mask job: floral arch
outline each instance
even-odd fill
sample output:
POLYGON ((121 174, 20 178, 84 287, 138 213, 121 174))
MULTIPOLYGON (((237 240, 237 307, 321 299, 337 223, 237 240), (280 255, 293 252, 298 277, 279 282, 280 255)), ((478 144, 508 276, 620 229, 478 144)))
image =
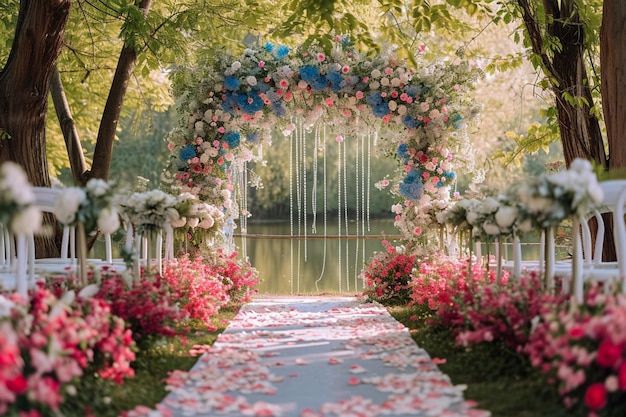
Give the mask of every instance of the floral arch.
POLYGON ((202 200, 222 208, 230 218, 246 217, 248 213, 240 213, 230 198, 237 189, 234 177, 247 170, 246 163, 263 160, 263 146, 271 144, 272 133, 278 131, 288 136, 299 128, 309 129, 321 123, 341 127, 344 136, 357 136, 367 131, 376 135, 378 149, 399 161, 397 171, 377 184, 378 189, 387 186, 400 200, 392 209, 396 215, 396 224, 408 240, 417 237, 433 222, 435 213, 448 206, 456 179, 455 169, 466 167, 473 160, 465 123, 477 114, 476 109, 466 93, 481 75, 479 70, 463 60, 414 67, 399 59, 391 52, 372 58, 360 54, 346 37, 337 36, 331 51, 327 52, 317 45, 293 49, 268 43, 250 46, 239 56, 224 54, 194 68, 180 68, 173 76, 182 116, 181 126, 170 133, 167 138, 171 161, 162 181, 172 190, 193 194, 202 200))

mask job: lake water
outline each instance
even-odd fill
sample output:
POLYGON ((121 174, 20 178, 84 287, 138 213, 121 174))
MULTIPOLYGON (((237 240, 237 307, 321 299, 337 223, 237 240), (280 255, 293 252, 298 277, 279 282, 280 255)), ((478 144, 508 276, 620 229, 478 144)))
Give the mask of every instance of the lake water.
POLYGON ((363 267, 371 258, 374 252, 384 250, 381 242, 383 233, 389 236, 398 234, 398 230, 393 226, 393 220, 370 220, 370 230, 359 231, 359 236, 366 234, 367 238, 355 239, 356 223, 349 223, 351 237, 347 238, 344 223, 341 238, 337 239, 339 225, 335 222, 327 224, 326 239, 324 239, 324 225, 318 222, 316 234, 312 234, 310 224, 307 233, 307 238, 289 239, 291 227, 289 223, 280 222, 274 223, 248 223, 248 234, 244 248, 241 237, 236 239, 240 254, 247 255, 249 261, 259 272, 262 281, 258 288, 260 294, 300 294, 325 292, 338 293, 354 293, 363 290, 363 283, 358 277, 363 267), (257 238, 252 235, 271 235, 271 238, 257 238))

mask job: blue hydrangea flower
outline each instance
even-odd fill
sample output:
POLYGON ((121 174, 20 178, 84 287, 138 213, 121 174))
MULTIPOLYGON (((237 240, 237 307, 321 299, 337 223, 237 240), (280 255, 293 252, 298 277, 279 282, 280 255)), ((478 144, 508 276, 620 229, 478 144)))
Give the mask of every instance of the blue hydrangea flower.
POLYGON ((372 113, 376 116, 382 118, 388 114, 389 114, 389 106, 387 102, 383 102, 372 107, 372 113))
POLYGON ((232 149, 238 147, 240 144, 240 132, 230 131, 225 134, 223 138, 224 142, 228 144, 229 148, 232 149))
POLYGON ((289 47, 282 45, 280 45, 276 50, 275 54, 278 59, 280 59, 284 58, 288 55, 290 51, 289 47))
POLYGON ((452 121, 453 127, 458 130, 459 129, 460 129, 464 126, 464 122, 462 116, 459 114, 457 113, 453 115, 451 119, 452 121))
POLYGON ((257 141, 259 137, 258 133, 254 132, 247 135, 247 141, 253 143, 257 141))
POLYGON ((235 77, 230 76, 226 76, 224 82, 224 87, 228 90, 233 91, 239 88, 240 84, 240 80, 235 77))
POLYGON ((195 146, 194 146, 190 144, 181 149, 179 156, 182 161, 186 161, 195 157, 196 157, 196 153, 195 146))
POLYGON ((317 90, 321 90, 325 89, 328 85, 328 81, 326 77, 327 76, 321 75, 319 77, 313 80, 309 83, 312 89, 317 90))
POLYGON ((446 172, 445 171, 444 176, 449 179, 453 179, 457 177, 456 176, 455 172, 449 171, 450 172, 446 172))
POLYGON ((444 182, 440 181, 438 181, 436 187, 438 188, 442 188, 444 186, 444 182))
POLYGON ((409 158, 408 149, 409 149, 407 144, 405 143, 403 143, 399 145, 397 151, 398 157, 403 160, 408 160, 409 158))
POLYGON ((319 70, 316 66, 310 65, 306 65, 300 68, 300 75, 301 79, 308 83, 312 83, 311 82, 319 77, 319 70))
POLYGON ((421 182, 411 183, 410 184, 402 183, 399 184, 399 191, 402 196, 407 199, 413 201, 418 201, 423 195, 423 186, 421 182))
POLYGON ((406 127, 411 129, 419 127, 422 123, 422 122, 414 118, 409 115, 405 115, 402 120, 402 122, 406 127))
POLYGON ((265 49, 268 53, 272 53, 274 50, 274 45, 272 43, 268 42, 267 41, 264 47, 265 49))
POLYGON ((333 91, 337 91, 341 90, 341 84, 343 80, 343 77, 340 72, 336 71, 329 71, 327 75, 327 79, 330 83, 331 88, 333 91))
POLYGON ((237 103, 242 112, 247 114, 252 115, 263 108, 264 102, 258 94, 250 93, 252 94, 239 94, 237 97, 237 103))
POLYGON ((403 181, 406 184, 421 183, 421 172, 413 168, 408 172, 403 181))
POLYGON ((377 105, 381 103, 382 102, 382 98, 379 93, 371 92, 366 97, 366 102, 372 107, 377 105))
POLYGON ((273 102, 271 107, 279 118, 284 116, 286 112, 281 102, 273 102))

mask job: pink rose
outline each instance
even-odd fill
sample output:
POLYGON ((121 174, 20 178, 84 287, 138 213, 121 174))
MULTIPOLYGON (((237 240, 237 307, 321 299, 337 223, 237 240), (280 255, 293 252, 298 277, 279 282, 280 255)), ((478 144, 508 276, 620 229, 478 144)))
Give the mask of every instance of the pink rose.
POLYGON ((584 398, 585 405, 589 408, 593 410, 599 410, 605 407, 607 400, 607 392, 606 388, 603 383, 598 382, 590 385, 587 389, 585 393, 584 398))
POLYGON ((600 344, 598 349, 597 356, 596 360, 599 366, 607 368, 613 367, 616 363, 622 356, 622 346, 614 344, 611 340, 605 338, 600 344))

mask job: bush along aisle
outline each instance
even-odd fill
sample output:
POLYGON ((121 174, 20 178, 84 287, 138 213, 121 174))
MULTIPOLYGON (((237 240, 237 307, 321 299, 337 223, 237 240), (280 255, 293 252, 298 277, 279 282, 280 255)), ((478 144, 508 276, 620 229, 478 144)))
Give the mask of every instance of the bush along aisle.
POLYGON ((75 398, 84 387, 94 388, 100 385, 81 384, 84 378, 97 378, 121 384, 134 375, 133 363, 137 353, 144 349, 149 349, 172 337, 185 339, 188 334, 191 320, 208 330, 216 330, 212 320, 225 306, 237 306, 248 300, 258 282, 256 270, 247 263, 236 259, 236 255, 228 255, 218 252, 212 257, 190 259, 186 256, 166 262, 163 277, 143 270, 141 282, 129 284, 128 279, 116 273, 91 271, 87 276, 88 285, 83 287, 77 276, 48 277, 47 283, 41 283, 25 297, 12 293, 0 293, 0 415, 52 416, 59 414, 72 415, 67 406, 75 411, 75 398))
MULTIPOLYGON (((575 159, 567 170, 539 175, 509 186, 505 192, 493 197, 461 199, 433 213, 450 255, 421 253, 430 250, 426 245, 418 246, 401 254, 411 260, 412 268, 398 268, 399 253, 385 241, 386 253, 378 253, 364 269, 362 275, 370 298, 383 302, 409 299, 407 304, 420 307, 428 319, 428 324, 444 329, 460 348, 474 348, 487 344, 505 347, 503 354, 522 358, 545 375, 545 386, 556 386, 558 396, 562 398, 564 414, 582 416, 624 416, 626 408, 626 329, 623 323, 626 316, 626 296, 603 293, 589 284, 583 286, 580 280, 569 283, 549 275, 543 276, 513 268, 512 276, 501 269, 501 261, 497 261, 495 271, 479 256, 474 256, 455 244, 458 237, 469 236, 468 249, 474 246, 474 240, 498 245, 504 239, 517 239, 531 231, 551 232, 564 221, 584 218, 603 202, 603 192, 588 160, 575 159), (558 294, 569 287, 573 287, 572 297, 558 294), (411 257, 413 253, 419 253, 419 257, 411 257)), ((546 255, 545 270, 553 262, 546 255)))

